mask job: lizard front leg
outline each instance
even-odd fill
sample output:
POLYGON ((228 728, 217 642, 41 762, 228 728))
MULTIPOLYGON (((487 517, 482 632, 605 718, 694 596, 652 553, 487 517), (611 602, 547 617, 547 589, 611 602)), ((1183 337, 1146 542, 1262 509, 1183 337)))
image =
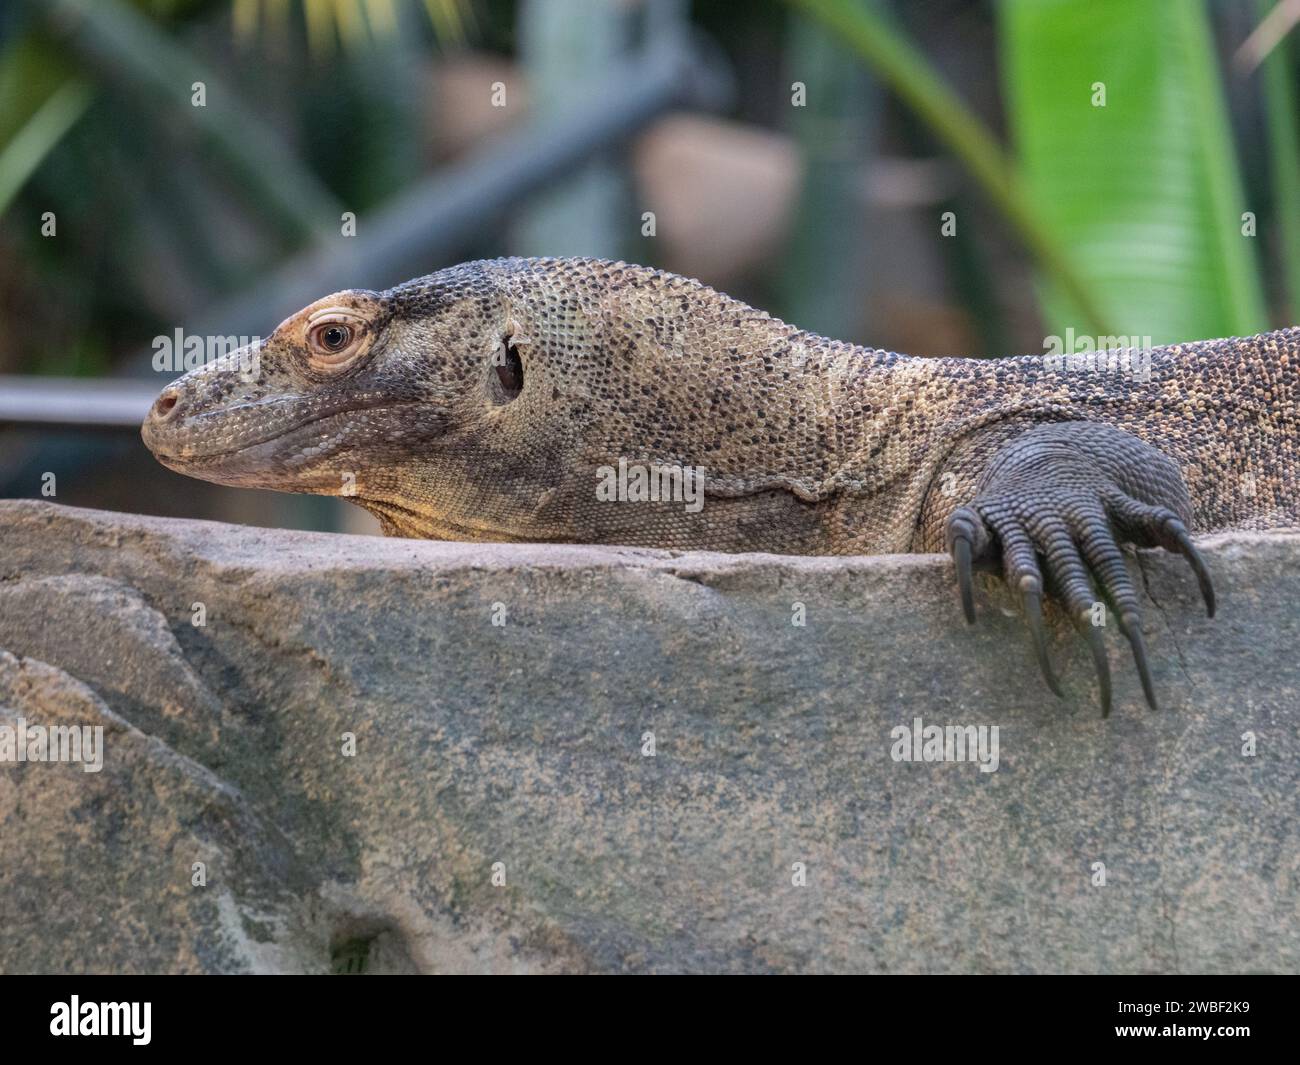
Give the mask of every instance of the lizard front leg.
POLYGON ((1142 634, 1138 597, 1119 545, 1157 546, 1183 554, 1195 572, 1210 617, 1215 613, 1215 598, 1208 572, 1189 535, 1192 504, 1180 471, 1171 458, 1132 435, 1104 423, 1066 422, 1038 426, 1018 434, 994 453, 977 480, 973 498, 946 517, 943 539, 955 562, 963 610, 968 621, 974 623, 972 568, 1000 568, 1009 586, 1020 594, 1039 664, 1052 691, 1062 694, 1049 662, 1041 602, 1046 589, 1060 599, 1087 636, 1098 675, 1103 714, 1108 716, 1112 701, 1109 668, 1100 630, 1090 622, 1095 581, 1114 605, 1121 631, 1130 642, 1147 703, 1157 706, 1142 634))

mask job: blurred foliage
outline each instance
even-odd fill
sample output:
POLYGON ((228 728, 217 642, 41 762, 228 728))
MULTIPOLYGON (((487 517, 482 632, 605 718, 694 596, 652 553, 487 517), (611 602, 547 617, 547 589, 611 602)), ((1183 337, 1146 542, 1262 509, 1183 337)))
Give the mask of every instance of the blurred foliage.
POLYGON ((296 249, 336 237, 341 211, 361 212, 387 198, 422 174, 429 70, 438 40, 462 41, 470 23, 468 0, 155 0, 25 0, 0 15, 0 217, 0 264, 0 307, 22 307, 29 326, 0 340, 0 371, 99 372, 114 354, 176 324, 193 308, 251 282, 296 249), (44 239, 40 224, 48 211, 56 218, 58 240, 44 239), (193 85, 201 81, 208 106, 194 106, 193 85))
POLYGON ((89 105, 92 93, 85 82, 76 78, 69 78, 55 89, 21 127, 15 130, 6 138, 7 142, 0 152, 0 214, 6 208, 13 197, 68 131, 81 117, 89 105))
MULTIPOLYGON (((1291 42, 1285 38, 1277 41, 1263 62, 1264 92, 1274 200, 1273 213, 1279 223, 1279 254, 1284 270, 1284 289, 1287 308, 1282 319, 1294 322, 1300 314, 1300 133, 1297 129, 1297 96, 1294 84, 1295 68, 1291 42)), ((1276 9, 1273 0, 1258 0, 1257 9, 1260 16, 1266 18, 1269 12, 1276 9)))
MULTIPOLYGON (((1042 307, 1048 330, 1152 337, 1154 343, 1253 332, 1266 327, 1265 295, 1249 217, 1259 218, 1245 200, 1210 22, 1202 0, 1006 0, 996 6, 1001 35, 1000 66, 1020 158, 1013 164, 988 129, 948 86, 939 71, 874 6, 859 0, 788 0, 835 32, 930 128, 964 165, 1035 257, 1043 274, 1042 307), (1106 106, 1092 105, 1096 83, 1105 83, 1106 106)), ((1289 44, 1282 40, 1267 57, 1262 95, 1268 121, 1274 198, 1291 314, 1300 309, 1300 148, 1289 44)), ((1262 1, 1259 14, 1266 15, 1274 4, 1262 1)))
POLYGON ((863 302, 871 251, 862 186, 863 168, 874 153, 878 134, 881 95, 866 72, 821 26, 808 20, 796 20, 785 54, 791 71, 801 76, 815 71, 819 82, 802 107, 792 109, 789 124, 804 161, 804 175, 778 280, 778 313, 808 329, 838 338, 869 337, 863 302))
POLYGON ((1082 313, 1085 324, 1100 334, 1110 333, 1093 284, 1078 271, 1066 252, 1060 236, 1030 204, 1016 170, 988 128, 948 85, 939 72, 883 13, 861 0, 789 0, 795 6, 818 20, 870 65, 883 82, 932 129, 938 138, 959 158, 1053 280, 1068 293, 1082 313))
MULTIPOLYGON (((1209 24, 1202 3, 1151 0, 1004 0, 999 9, 1003 33, 1002 66, 1009 112, 1033 209, 1065 244, 1116 333, 1166 343, 1190 338, 1251 334, 1266 325, 1253 236, 1243 235, 1244 198, 1209 24)), ((1081 327, 1078 307, 1059 284, 1048 283, 1044 302, 1049 332, 1081 327)))
MULTIPOLYGON (((401 0, 233 0, 233 21, 236 32, 245 40, 256 37, 259 32, 268 27, 279 33, 287 32, 296 6, 312 50, 319 54, 330 54, 337 44, 352 48, 362 47, 370 41, 392 36, 399 31, 401 21, 399 9, 401 0)), ((422 0, 423 6, 440 40, 455 43, 464 42, 472 10, 464 0, 422 0)))

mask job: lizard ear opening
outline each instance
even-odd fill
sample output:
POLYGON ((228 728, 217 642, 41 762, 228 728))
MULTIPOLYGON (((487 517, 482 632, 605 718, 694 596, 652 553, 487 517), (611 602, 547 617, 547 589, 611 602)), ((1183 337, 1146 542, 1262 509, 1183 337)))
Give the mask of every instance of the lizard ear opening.
POLYGON ((501 401, 507 402, 517 397, 522 391, 524 380, 524 372, 522 362, 517 347, 509 338, 505 338, 493 358, 496 381, 501 401))

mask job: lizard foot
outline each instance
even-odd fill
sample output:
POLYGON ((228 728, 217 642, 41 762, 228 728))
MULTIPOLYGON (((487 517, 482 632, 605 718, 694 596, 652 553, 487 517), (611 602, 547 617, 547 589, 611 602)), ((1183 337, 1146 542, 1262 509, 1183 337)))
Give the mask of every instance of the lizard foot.
POLYGON ((951 513, 946 526, 946 543, 956 565, 962 607, 968 622, 975 622, 972 570, 1000 568, 1009 586, 1019 593, 1039 665, 1050 689, 1060 697, 1062 692, 1049 658, 1041 603, 1046 590, 1062 601, 1087 638, 1098 677, 1103 716, 1111 710, 1111 680, 1106 650, 1098 622, 1093 581, 1111 602, 1120 630, 1129 642, 1147 703, 1155 710, 1157 703, 1142 632, 1138 595, 1119 545, 1126 542, 1180 552, 1193 568, 1210 617, 1216 612, 1214 591, 1204 561, 1192 543, 1185 520, 1175 509, 1158 501, 1162 496, 1187 514, 1186 490, 1176 466, 1164 455, 1120 430, 1088 423, 1068 423, 1038 428, 1013 442, 990 463, 971 502, 951 513), (1103 460, 1085 446, 1108 432, 1103 460), (1088 425, 1081 442, 1077 427, 1088 425))

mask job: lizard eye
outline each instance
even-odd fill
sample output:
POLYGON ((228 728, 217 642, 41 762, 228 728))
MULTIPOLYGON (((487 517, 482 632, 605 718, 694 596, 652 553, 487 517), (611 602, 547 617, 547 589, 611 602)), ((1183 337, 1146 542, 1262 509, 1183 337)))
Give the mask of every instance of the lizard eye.
POLYGON ((494 368, 501 392, 507 400, 515 399, 522 390, 524 377, 522 361, 515 345, 507 339, 494 357, 494 368))
POLYGON ((319 346, 330 352, 338 352, 347 346, 351 338, 351 329, 342 325, 326 325, 319 329, 316 339, 319 346))
POLYGON ((364 346, 360 343, 365 333, 362 323, 351 316, 345 317, 342 311, 334 311, 309 325, 306 335, 312 363, 323 369, 338 369, 351 363, 364 346))

